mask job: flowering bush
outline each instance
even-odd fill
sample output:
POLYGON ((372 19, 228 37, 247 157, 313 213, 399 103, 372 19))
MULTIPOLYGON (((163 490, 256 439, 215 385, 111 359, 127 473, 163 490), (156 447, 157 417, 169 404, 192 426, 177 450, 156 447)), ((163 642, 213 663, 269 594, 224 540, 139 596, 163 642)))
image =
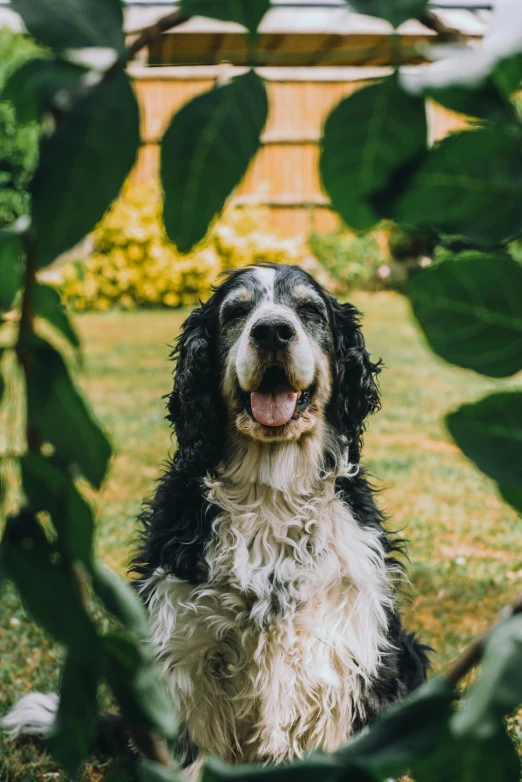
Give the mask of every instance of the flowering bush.
POLYGON ((242 209, 229 207, 212 228, 205 239, 188 255, 180 254, 166 236, 161 217, 161 201, 158 187, 147 183, 126 186, 122 194, 94 231, 92 254, 85 260, 67 263, 60 271, 63 292, 74 309, 103 311, 115 306, 122 308, 193 306, 209 294, 211 286, 222 271, 237 268, 262 260, 307 265, 306 248, 300 239, 282 239, 259 230, 266 222, 266 211, 260 208, 242 209))
POLYGON ((313 232, 310 237, 309 242, 311 250, 327 273, 332 277, 336 284, 336 293, 347 293, 354 289, 373 290, 379 290, 389 287, 393 284, 394 278, 390 264, 389 253, 374 236, 370 235, 355 236, 345 230, 340 229, 335 231, 323 233, 313 232))

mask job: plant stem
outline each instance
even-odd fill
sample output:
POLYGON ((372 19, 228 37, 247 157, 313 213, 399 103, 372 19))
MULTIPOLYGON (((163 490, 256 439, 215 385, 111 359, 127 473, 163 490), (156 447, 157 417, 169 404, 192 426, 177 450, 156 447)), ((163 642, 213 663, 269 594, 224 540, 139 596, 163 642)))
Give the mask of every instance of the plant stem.
MULTIPOLYGON (((18 339, 16 346, 16 353, 24 374, 27 389, 31 372, 31 357, 27 345, 28 339, 34 330, 33 290, 36 279, 36 274, 38 266, 34 243, 30 235, 26 234, 24 239, 26 260, 25 264, 24 281, 18 339)), ((27 412, 26 431, 27 446, 29 451, 39 451, 41 447, 41 440, 31 421, 28 410, 27 412)))
POLYGON ((190 17, 179 10, 177 10, 161 18, 154 24, 140 31, 137 38, 127 47, 127 61, 131 60, 134 55, 142 49, 150 45, 165 32, 186 22, 190 17))
POLYGON ((463 43, 467 42, 467 38, 458 30, 448 26, 442 21, 441 21, 433 11, 428 11, 420 20, 423 25, 434 31, 437 35, 436 43, 463 43))

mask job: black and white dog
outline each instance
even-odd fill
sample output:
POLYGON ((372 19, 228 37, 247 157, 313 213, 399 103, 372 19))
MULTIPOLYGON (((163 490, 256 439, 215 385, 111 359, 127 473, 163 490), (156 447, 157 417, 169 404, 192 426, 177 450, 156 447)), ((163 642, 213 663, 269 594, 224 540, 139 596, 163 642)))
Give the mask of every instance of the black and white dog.
POLYGON ((365 418, 380 407, 376 376, 381 369, 368 356, 355 307, 334 301, 309 275, 297 267, 262 265, 232 272, 203 306, 191 312, 175 347, 175 384, 167 405, 179 446, 143 516, 142 546, 133 567, 150 613, 154 643, 165 682, 181 716, 180 758, 195 776, 206 755, 216 755, 229 762, 278 762, 303 756, 314 748, 332 752, 394 700, 401 698, 424 680, 427 666, 426 648, 402 629, 396 606, 401 567, 395 556, 400 545, 383 528, 383 518, 359 463, 365 418))

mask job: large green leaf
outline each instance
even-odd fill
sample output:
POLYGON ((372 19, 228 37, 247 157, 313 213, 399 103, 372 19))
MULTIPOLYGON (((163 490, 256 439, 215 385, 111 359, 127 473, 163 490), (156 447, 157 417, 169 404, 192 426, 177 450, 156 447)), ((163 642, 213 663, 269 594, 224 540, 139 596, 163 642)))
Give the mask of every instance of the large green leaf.
POLYGON ((255 33, 262 19, 270 7, 271 0, 182 0, 180 6, 182 11, 188 15, 200 15, 224 21, 238 22, 251 32, 255 33))
POLYGON ((73 650, 78 659, 94 659, 98 649, 97 638, 94 627, 84 607, 79 583, 76 574, 68 563, 59 557, 47 541, 43 532, 31 513, 22 510, 18 516, 10 519, 6 526, 1 547, 3 568, 15 584, 30 613, 57 641, 73 650))
POLYGON ((362 14, 370 15, 380 17, 387 20, 396 28, 405 21, 412 18, 421 19, 425 14, 427 10, 428 0, 347 0, 348 4, 356 11, 362 14))
POLYGON ((79 392, 72 382, 62 358, 54 348, 42 339, 34 335, 24 343, 24 349, 30 353, 30 368, 27 385, 28 409, 29 420, 43 441, 53 443, 58 455, 78 465, 86 478, 95 486, 99 487, 105 475, 111 453, 110 445, 103 431, 93 418, 79 392))
POLYGON ((522 232, 522 147, 515 136, 503 132, 501 128, 496 126, 449 135, 434 148, 414 173, 393 207, 390 216, 407 225, 422 228, 433 228, 444 233, 460 235, 476 243, 493 245, 520 236, 522 232))
POLYGON ((345 780, 352 782, 375 782, 375 778, 362 769, 334 755, 330 755, 320 752, 314 752, 305 759, 282 764, 275 766, 266 766, 259 764, 242 764, 238 766, 231 766, 216 758, 211 758, 205 763, 201 782, 248 782, 252 780, 265 780, 269 782, 318 782, 341 782, 345 780))
POLYGON ((502 725, 500 732, 488 741, 472 741, 463 739, 452 734, 448 723, 446 722, 428 749, 412 762, 411 772, 415 782, 494 782, 520 782, 520 760, 514 744, 507 735, 502 725))
POLYGON ((139 109, 128 77, 122 72, 113 79, 94 88, 90 93, 75 104, 58 123, 56 131, 42 143, 39 164, 31 186, 33 219, 33 226, 37 231, 36 248, 39 265, 46 266, 59 255, 79 242, 97 223, 116 196, 135 161, 139 140, 139 109))
POLYGON ((482 673, 466 692, 462 706, 452 718, 452 729, 456 735, 469 740, 488 740, 503 730, 503 719, 522 703, 522 667, 520 663, 522 656, 522 615, 516 615, 506 620, 493 629, 487 639, 482 659, 482 673))
POLYGON ((108 634, 102 638, 105 660, 106 677, 119 703, 127 723, 144 728, 156 730, 164 736, 171 737, 175 735, 177 724, 171 700, 166 693, 165 685, 158 675, 156 668, 142 642, 136 640, 127 634, 122 632, 108 634))
POLYGON ((51 460, 36 452, 29 452, 21 459, 22 480, 23 488, 33 510, 37 512, 44 510, 50 513, 54 525, 60 537, 60 547, 73 560, 80 560, 90 567, 92 562, 92 545, 94 526, 93 514, 89 505, 79 493, 70 476, 51 460))
POLYGON ((55 108, 64 109, 63 100, 57 108, 56 101, 57 95, 78 86, 79 81, 86 72, 82 67, 60 60, 39 57, 28 61, 20 66, 8 79, 1 94, 3 100, 8 100, 14 105, 18 122, 25 123, 38 120, 44 112, 49 111, 55 108))
POLYGON ((132 631, 137 638, 146 639, 149 635, 148 616, 144 605, 135 589, 114 573, 96 563, 93 572, 93 585, 96 592, 103 602, 108 610, 120 619, 128 630, 132 631))
POLYGON ((431 85, 423 91, 425 95, 432 98, 442 105, 452 110, 471 117, 475 117, 501 123, 516 122, 516 111, 510 99, 513 92, 518 89, 522 76, 522 55, 515 54, 498 63, 492 73, 487 74, 479 83, 461 84, 457 81, 459 76, 458 69, 455 69, 454 77, 456 82, 440 86, 431 85))
POLYGON ((356 230, 365 230, 372 227, 381 218, 370 202, 369 195, 385 186, 391 173, 400 166, 418 157, 426 147, 427 128, 424 99, 408 95, 399 86, 395 73, 379 83, 358 91, 344 100, 335 108, 326 121, 323 135, 320 168, 323 184, 330 197, 334 207, 349 226, 356 230))
POLYGON ((499 490, 504 494, 503 487, 506 486, 505 498, 522 512, 521 496, 522 480, 522 392, 500 392, 491 395, 475 403, 466 404, 448 415, 446 419, 448 428, 455 441, 467 457, 473 461, 487 475, 499 483, 499 490))
POLYGON ((467 116, 501 122, 515 121, 515 111, 513 106, 500 94, 495 85, 488 81, 479 90, 471 87, 455 85, 435 88, 431 87, 425 90, 425 95, 450 110, 467 116))
POLYGON ((39 42, 56 50, 87 47, 110 47, 125 52, 125 41, 123 31, 123 14, 121 0, 11 0, 11 6, 21 16, 28 31, 39 42))
POLYGON ((35 283, 32 290, 34 313, 49 322, 54 328, 58 330, 69 343, 77 350, 80 346, 80 341, 75 329, 71 323, 59 292, 55 287, 42 283, 35 283))
POLYGON ((8 231, 0 231, 0 311, 9 309, 13 302, 16 293, 20 288, 22 284, 23 273, 22 250, 21 237, 12 232, 8 231))
POLYGON ((59 705, 49 744, 54 757, 70 776, 75 776, 80 766, 91 750, 96 738, 98 725, 97 691, 98 679, 95 666, 86 661, 77 661, 74 656, 69 655, 62 670, 59 705))
POLYGON ((476 251, 469 251, 446 258, 423 271, 410 281, 407 290, 414 313, 423 330, 432 349, 448 361, 492 377, 506 377, 522 369, 522 299, 519 294, 522 289, 522 266, 505 253, 487 254, 476 251))
POLYGON ((266 121, 268 109, 266 92, 262 81, 253 70, 223 86, 219 86, 189 102, 174 116, 162 142, 161 177, 165 196, 164 219, 167 232, 182 252, 187 252, 204 237, 211 220, 222 207, 234 188, 239 184, 260 144, 260 135, 266 121))

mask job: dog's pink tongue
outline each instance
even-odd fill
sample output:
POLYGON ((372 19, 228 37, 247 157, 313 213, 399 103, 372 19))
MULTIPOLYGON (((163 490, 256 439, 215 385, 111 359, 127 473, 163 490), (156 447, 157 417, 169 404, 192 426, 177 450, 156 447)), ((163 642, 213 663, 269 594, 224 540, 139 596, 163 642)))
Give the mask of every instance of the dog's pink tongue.
POLYGON ((265 392, 257 391, 251 393, 251 403, 252 413, 254 417, 258 422, 267 426, 280 426, 286 424, 292 417, 295 411, 298 394, 287 386, 278 386, 277 388, 265 392))

